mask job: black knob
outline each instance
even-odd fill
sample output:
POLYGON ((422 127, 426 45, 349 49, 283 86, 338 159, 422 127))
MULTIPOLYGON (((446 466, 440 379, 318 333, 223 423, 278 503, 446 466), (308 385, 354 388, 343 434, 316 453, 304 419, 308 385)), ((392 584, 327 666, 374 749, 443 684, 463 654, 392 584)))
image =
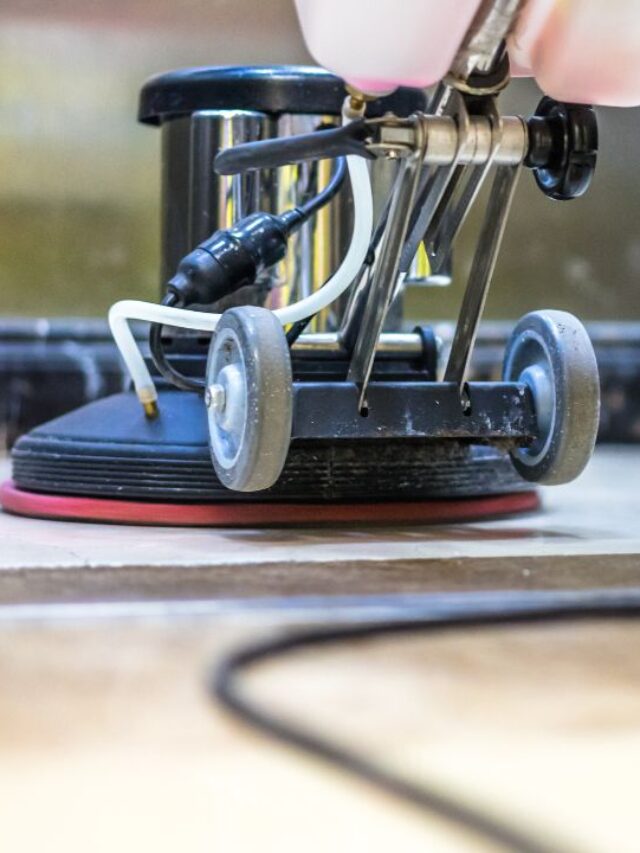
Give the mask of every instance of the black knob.
POLYGON ((590 186, 595 171, 598 146, 598 130, 596 114, 592 106, 562 103, 546 96, 541 101, 534 116, 528 120, 529 140, 529 149, 525 164, 533 169, 537 184, 548 197, 557 200, 570 200, 583 195, 590 186))

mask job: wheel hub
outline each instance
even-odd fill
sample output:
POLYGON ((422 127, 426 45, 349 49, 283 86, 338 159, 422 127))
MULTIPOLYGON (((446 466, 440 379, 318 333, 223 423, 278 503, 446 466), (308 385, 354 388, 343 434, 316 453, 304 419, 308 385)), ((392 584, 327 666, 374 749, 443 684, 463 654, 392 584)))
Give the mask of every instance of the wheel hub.
POLYGON ((210 428, 211 441, 220 465, 229 469, 237 460, 246 427, 247 415, 247 396, 246 379, 240 347, 231 330, 225 329, 216 345, 211 374, 215 380, 208 385, 205 395, 205 401, 210 428))

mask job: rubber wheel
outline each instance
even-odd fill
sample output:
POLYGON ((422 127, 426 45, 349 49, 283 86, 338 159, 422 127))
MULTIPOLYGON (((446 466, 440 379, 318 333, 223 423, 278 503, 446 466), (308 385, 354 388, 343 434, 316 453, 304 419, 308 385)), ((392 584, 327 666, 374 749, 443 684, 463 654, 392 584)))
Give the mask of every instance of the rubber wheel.
POLYGON ((555 485, 570 482, 582 472, 592 456, 599 423, 600 398, 598 370, 594 351, 586 329, 576 317, 563 311, 547 310, 527 314, 517 324, 507 345, 503 369, 504 381, 522 383, 528 386, 532 394, 539 434, 532 445, 516 448, 511 453, 513 464, 525 480, 542 484, 555 485))
POLYGON ((282 326, 272 312, 264 308, 246 306, 228 310, 223 314, 211 343, 207 363, 205 400, 207 407, 210 452, 217 476, 227 488, 242 492, 254 492, 269 488, 278 480, 286 460, 291 438, 293 400, 291 364, 289 349, 282 326))

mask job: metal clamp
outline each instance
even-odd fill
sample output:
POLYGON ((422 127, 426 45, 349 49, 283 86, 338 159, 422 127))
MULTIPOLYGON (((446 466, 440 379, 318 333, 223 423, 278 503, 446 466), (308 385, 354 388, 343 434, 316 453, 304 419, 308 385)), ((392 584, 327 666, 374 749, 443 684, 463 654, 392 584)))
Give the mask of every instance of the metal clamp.
POLYGON ((505 229, 507 220, 522 165, 506 166, 498 168, 492 187, 483 225, 480 234, 461 308, 457 325, 444 377, 445 381, 457 383, 464 409, 469 407, 464 391, 465 382, 474 344, 505 229))
MULTIPOLYGON (((460 121, 460 109, 455 116, 437 116, 420 114, 419 119, 423 127, 422 132, 426 137, 424 166, 449 166, 456 162, 460 165, 483 166, 490 159, 498 165, 516 165, 525 159, 528 151, 528 129, 519 116, 506 116, 502 118, 503 131, 499 146, 495 150, 491 119, 485 115, 471 115, 463 127, 460 121)), ((417 148, 416 125, 416 116, 410 121, 406 120, 390 123, 380 123, 373 139, 366 145, 369 151, 380 156, 405 156, 408 150, 417 148)))

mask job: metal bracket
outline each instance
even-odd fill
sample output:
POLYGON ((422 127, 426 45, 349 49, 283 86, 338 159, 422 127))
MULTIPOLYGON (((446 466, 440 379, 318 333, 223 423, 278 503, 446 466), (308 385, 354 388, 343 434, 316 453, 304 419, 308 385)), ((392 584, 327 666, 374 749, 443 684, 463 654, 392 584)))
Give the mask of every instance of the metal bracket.
POLYGON ((517 182, 521 172, 522 164, 514 166, 501 166, 497 168, 482 229, 479 236, 470 274, 464 296, 444 378, 446 382, 453 382, 457 384, 464 407, 468 407, 464 386, 474 344, 505 229, 517 182))
MULTIPOLYGON (((464 100, 458 93, 445 88, 441 95, 442 99, 441 112, 454 119, 457 129, 457 142, 452 161, 447 168, 435 167, 423 180, 417 195, 411 222, 400 260, 400 270, 406 272, 413 261, 420 243, 434 219, 438 217, 447 201, 449 187, 455 184, 461 175, 458 165, 463 146, 468 134, 470 124, 468 112, 464 100)), ((427 132, 427 151, 429 142, 427 132)))
POLYGON ((374 361, 377 344, 396 285, 399 270, 401 249, 404 243, 408 225, 406 211, 412 209, 423 163, 427 137, 420 119, 416 118, 417 146, 402 159, 394 190, 386 228, 364 310, 349 369, 348 380, 359 388, 358 409, 366 409, 366 391, 374 361))
MULTIPOLYGON (((425 247, 430 256, 432 272, 436 273, 440 270, 474 203, 494 162, 503 137, 503 123, 495 103, 495 99, 483 99, 483 111, 490 120, 492 129, 492 139, 490 155, 484 165, 473 169, 456 203, 441 220, 438 227, 429 229, 424 239, 425 247)), ((459 167, 460 179, 466 170, 465 167, 459 167)))

